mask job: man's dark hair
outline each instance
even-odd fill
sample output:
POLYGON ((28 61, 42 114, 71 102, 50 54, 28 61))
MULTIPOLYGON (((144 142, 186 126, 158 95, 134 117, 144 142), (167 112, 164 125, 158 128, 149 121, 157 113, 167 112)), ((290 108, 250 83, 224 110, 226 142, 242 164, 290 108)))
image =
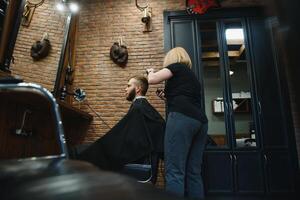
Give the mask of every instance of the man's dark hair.
POLYGON ((148 81, 146 77, 139 75, 137 75, 130 78, 131 80, 132 78, 135 79, 139 87, 140 86, 141 88, 141 93, 144 97, 146 94, 149 86, 148 81))

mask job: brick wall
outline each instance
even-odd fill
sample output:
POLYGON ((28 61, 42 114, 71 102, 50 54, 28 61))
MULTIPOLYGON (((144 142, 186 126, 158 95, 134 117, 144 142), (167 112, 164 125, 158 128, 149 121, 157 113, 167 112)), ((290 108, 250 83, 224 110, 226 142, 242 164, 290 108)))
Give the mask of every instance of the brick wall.
MULTIPOLYGON (((80 15, 77 48, 77 69, 75 78, 77 87, 81 87, 85 89, 87 93, 87 100, 90 105, 95 108, 107 123, 112 126, 128 111, 129 104, 124 97, 124 90, 129 77, 138 74, 145 74, 145 69, 151 67, 158 69, 161 67, 164 54, 163 47, 163 10, 167 8, 177 10, 184 8, 184 1, 151 1, 151 5, 153 13, 153 31, 149 33, 143 33, 143 25, 141 22, 142 13, 135 7, 135 1, 101 1, 87 1, 82 7, 80 15), (129 60, 126 68, 121 68, 111 61, 109 55, 109 50, 113 43, 118 41, 121 36, 129 51, 129 60)), ((109 129, 95 116, 93 123, 93 127, 89 131, 86 141, 93 141, 109 129)), ((148 93, 150 102, 162 113, 164 107, 163 102, 153 95, 156 86, 150 88, 148 93)), ((81 105, 85 110, 86 106, 81 105)))

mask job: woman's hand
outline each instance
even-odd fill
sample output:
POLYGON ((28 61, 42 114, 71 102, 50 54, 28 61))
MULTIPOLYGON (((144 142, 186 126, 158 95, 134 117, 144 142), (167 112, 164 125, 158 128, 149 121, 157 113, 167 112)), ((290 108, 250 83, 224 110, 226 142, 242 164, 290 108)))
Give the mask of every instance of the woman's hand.
POLYGON ((165 68, 162 69, 156 72, 155 72, 153 68, 150 68, 146 70, 148 79, 148 83, 151 84, 157 84, 169 79, 173 76, 172 72, 169 69, 165 68))
POLYGON ((159 89, 159 87, 156 91, 156 95, 163 100, 166 100, 165 95, 165 91, 163 89, 159 89))
POLYGON ((147 76, 148 75, 150 74, 148 73, 154 73, 154 69, 152 68, 148 68, 150 69, 146 69, 147 76))

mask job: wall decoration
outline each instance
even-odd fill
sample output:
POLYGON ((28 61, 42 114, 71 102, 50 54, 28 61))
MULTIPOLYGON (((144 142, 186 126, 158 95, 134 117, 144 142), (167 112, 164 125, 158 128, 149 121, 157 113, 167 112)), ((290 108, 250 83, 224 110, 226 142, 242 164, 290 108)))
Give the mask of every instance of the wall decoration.
POLYGON ((142 23, 144 23, 144 28, 143 32, 151 32, 152 30, 152 9, 149 5, 148 1, 145 2, 147 2, 146 5, 142 5, 142 6, 138 4, 138 0, 136 0, 135 3, 136 3, 136 7, 142 12, 143 12, 143 15, 141 19, 142 23))
POLYGON ((121 67, 125 67, 127 63, 128 59, 128 52, 127 48, 123 43, 122 39, 121 37, 120 42, 115 42, 110 49, 110 57, 114 63, 115 63, 121 67))
POLYGON ((220 7, 219 0, 187 0, 186 3, 186 8, 188 13, 191 14, 202 14, 206 13, 208 9, 218 7, 220 7))
POLYGON ((48 55, 51 48, 51 46, 50 42, 48 38, 48 33, 44 33, 44 34, 41 40, 34 43, 31 48, 31 57, 35 60, 39 60, 46 57, 48 55))
POLYGON ((44 0, 26 0, 22 17, 22 24, 23 26, 27 26, 27 27, 29 26, 34 13, 35 9, 40 6, 44 3, 44 0))

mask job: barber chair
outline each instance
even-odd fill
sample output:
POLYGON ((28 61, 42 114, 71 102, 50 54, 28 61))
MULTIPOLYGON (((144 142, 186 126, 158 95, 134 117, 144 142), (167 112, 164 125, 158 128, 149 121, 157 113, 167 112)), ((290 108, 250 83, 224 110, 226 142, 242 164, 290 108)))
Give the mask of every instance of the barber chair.
POLYGON ((123 169, 122 172, 122 173, 127 175, 133 177, 139 181, 137 182, 144 183, 153 183, 151 184, 155 185, 157 179, 158 169, 159 159, 158 154, 153 153, 138 161, 140 162, 126 164, 123 169))
MULTIPOLYGON (((13 79, 6 79, 6 81, 0 81, 0 106, 1 112, 0 117, 0 132, 1 136, 0 145, 0 159, 14 159, 51 156, 53 158, 68 158, 68 154, 65 141, 63 128, 58 105, 50 92, 38 85, 29 83, 14 83, 13 79)), ((14 80, 17 82, 20 80, 14 80)))
MULTIPOLYGON (((120 172, 121 173, 136 179, 138 182, 143 183, 151 183, 155 185, 157 179, 159 160, 159 155, 156 153, 152 153, 132 163, 126 164, 120 172)), ((78 155, 86 149, 92 144, 90 143, 84 143, 86 144, 77 145, 75 148, 69 149, 70 158, 73 159, 78 159, 78 155)))
POLYGON ((0 200, 13 199, 31 200, 40 199, 46 200, 55 199, 73 200, 86 199, 101 199, 108 200, 119 199, 126 200, 137 199, 135 200, 152 199, 178 199, 150 186, 147 184, 139 184, 135 180, 119 174, 103 171, 88 163, 81 161, 69 160, 58 105, 50 92, 38 85, 27 83, 4 83, 0 81, 0 173, 0 200), (29 111, 23 112, 28 114, 31 113, 30 119, 18 116, 15 112, 23 106, 29 111), (34 117, 35 113, 42 112, 48 121, 34 117), (52 139, 48 133, 54 135, 57 143, 53 151, 52 139), (30 140, 35 140, 42 145, 40 146, 34 143, 30 140), (20 125, 14 117, 22 119, 20 125), (32 122, 28 128, 28 120, 32 122), (41 138, 47 141, 42 143, 41 138), (24 145, 25 142, 29 142, 29 145, 24 145), (52 128, 47 124, 53 124, 52 128), (51 146, 46 145, 49 141, 51 146), (18 149, 23 150, 21 154, 18 149), (34 153, 33 150, 40 150, 34 153), (46 150, 41 149, 46 146, 46 150), (31 148, 26 148, 30 146, 34 146, 31 148))

